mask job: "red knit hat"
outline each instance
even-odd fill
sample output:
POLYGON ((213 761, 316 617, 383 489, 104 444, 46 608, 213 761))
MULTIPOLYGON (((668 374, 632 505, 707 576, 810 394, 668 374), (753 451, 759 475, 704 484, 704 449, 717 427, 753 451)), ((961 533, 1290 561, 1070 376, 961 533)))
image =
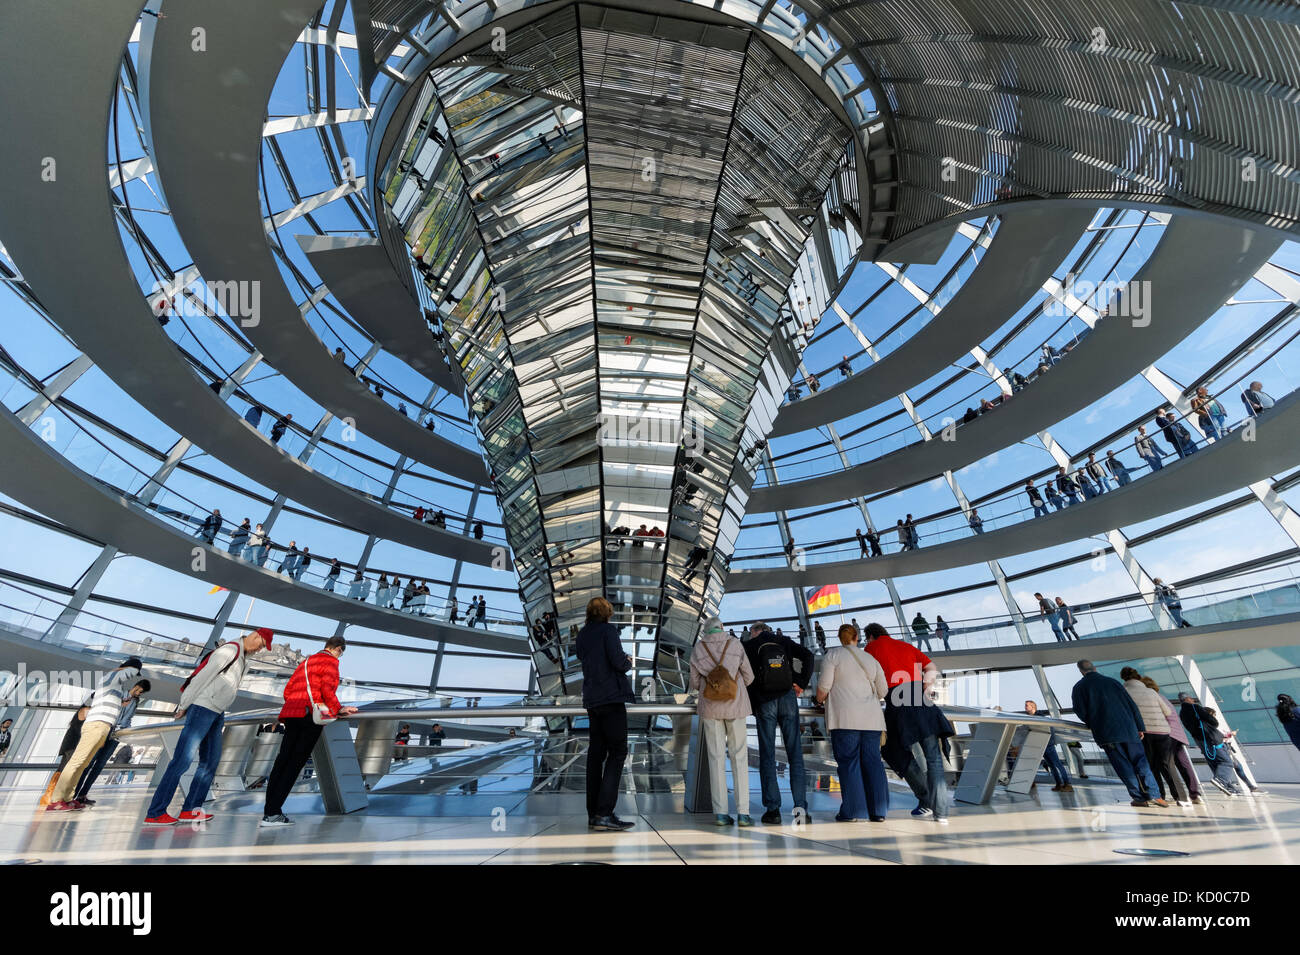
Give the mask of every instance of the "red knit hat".
POLYGON ((265 646, 269 648, 272 643, 272 639, 274 635, 273 631, 268 628, 260 627, 253 632, 259 635, 264 639, 265 646))

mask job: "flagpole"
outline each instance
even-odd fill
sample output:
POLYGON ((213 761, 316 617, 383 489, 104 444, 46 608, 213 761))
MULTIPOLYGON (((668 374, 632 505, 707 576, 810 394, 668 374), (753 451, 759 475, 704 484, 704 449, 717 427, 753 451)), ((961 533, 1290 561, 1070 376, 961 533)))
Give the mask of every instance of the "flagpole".
POLYGON ((247 625, 251 612, 252 608, 256 601, 256 597, 252 597, 248 606, 243 623, 247 625))

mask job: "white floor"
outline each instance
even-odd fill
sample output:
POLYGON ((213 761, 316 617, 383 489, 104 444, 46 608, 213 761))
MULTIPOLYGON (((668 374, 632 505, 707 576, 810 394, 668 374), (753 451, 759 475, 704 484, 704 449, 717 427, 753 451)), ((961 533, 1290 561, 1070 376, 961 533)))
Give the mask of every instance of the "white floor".
POLYGON ((1061 864, 1066 863, 1293 864, 1300 860, 1300 785, 1271 786, 1266 796, 1230 799, 1210 790, 1205 805, 1161 810, 1132 808, 1118 785, 1082 785, 1072 794, 1053 794, 1045 784, 1031 797, 997 796, 989 807, 956 806, 949 827, 909 816, 913 800, 897 790, 889 819, 883 824, 833 822, 837 799, 833 794, 814 793, 811 825, 756 826, 746 830, 715 828, 711 815, 682 814, 679 796, 624 796, 617 812, 638 824, 628 834, 588 832, 581 794, 416 797, 383 803, 349 816, 323 816, 314 796, 293 797, 286 809, 297 822, 292 828, 259 830, 260 798, 255 794, 223 796, 207 806, 217 817, 204 827, 141 828, 147 793, 141 786, 118 792, 101 787, 98 806, 76 814, 49 814, 33 809, 38 793, 27 790, 0 792, 0 862, 28 859, 48 864, 225 863, 471 864, 494 863, 774 864, 828 862, 854 864, 1061 864), (1118 854, 1115 849, 1174 849, 1191 855, 1166 859, 1118 854))

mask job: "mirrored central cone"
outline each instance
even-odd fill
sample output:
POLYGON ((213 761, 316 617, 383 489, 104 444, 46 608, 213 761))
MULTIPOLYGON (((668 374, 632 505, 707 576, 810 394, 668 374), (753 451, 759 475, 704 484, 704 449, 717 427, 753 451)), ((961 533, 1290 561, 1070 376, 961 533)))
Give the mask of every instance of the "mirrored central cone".
POLYGON ((571 646, 591 597, 609 598, 625 640, 635 642, 637 690, 666 694, 686 687, 688 656, 702 617, 715 612, 765 436, 806 341, 808 316, 800 275, 817 261, 810 236, 836 190, 851 188, 851 130, 750 30, 575 4, 520 28, 484 30, 484 45, 430 72, 380 182, 428 291, 437 337, 463 374, 518 570, 542 692, 577 693, 581 672, 571 646))

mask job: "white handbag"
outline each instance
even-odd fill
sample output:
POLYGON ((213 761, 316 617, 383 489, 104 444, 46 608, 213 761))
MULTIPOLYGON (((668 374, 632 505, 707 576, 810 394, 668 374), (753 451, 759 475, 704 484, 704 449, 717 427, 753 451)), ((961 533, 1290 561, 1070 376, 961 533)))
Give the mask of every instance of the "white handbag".
POLYGON ((326 725, 335 721, 338 717, 330 715, 328 707, 323 703, 315 702, 312 695, 308 670, 309 657, 303 661, 304 677, 309 701, 310 711, 313 721, 317 725, 326 725))

